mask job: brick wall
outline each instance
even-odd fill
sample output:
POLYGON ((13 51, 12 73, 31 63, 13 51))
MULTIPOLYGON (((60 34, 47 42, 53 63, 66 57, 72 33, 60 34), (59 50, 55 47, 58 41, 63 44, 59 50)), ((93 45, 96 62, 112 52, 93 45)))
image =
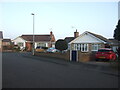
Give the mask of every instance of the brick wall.
POLYGON ((26 42, 26 45, 27 51, 31 51, 32 49, 32 43, 30 42, 26 42))
MULTIPOLYGON (((70 61, 70 52, 69 51, 65 53, 37 53, 36 51, 35 55, 38 56, 49 57, 58 58, 70 61)), ((95 60, 95 54, 94 53, 90 53, 84 52, 85 53, 78 51, 78 62, 82 62, 93 61, 95 60)))
POLYGON ((78 51, 78 61, 81 62, 94 61, 95 59, 95 53, 82 52, 78 51))
POLYGON ((9 46, 10 44, 10 42, 2 42, 2 46, 9 46))
POLYGON ((69 52, 63 53, 37 53, 36 51, 35 55, 38 56, 42 56, 49 57, 58 58, 62 59, 69 60, 70 56, 70 53, 69 52))
MULTIPOLYGON (((82 52, 78 51, 78 62, 82 62, 93 61, 95 60, 95 52, 93 52, 91 51, 92 47, 91 49, 92 45, 93 44, 89 44, 89 52, 82 52)), ((42 56, 52 57, 57 58, 68 60, 70 60, 70 52, 69 51, 66 53, 35 53, 35 55, 42 56)), ((101 44, 101 48, 104 48, 106 46, 103 44, 101 44)), ((71 49, 73 49, 73 44, 71 44, 71 49)))

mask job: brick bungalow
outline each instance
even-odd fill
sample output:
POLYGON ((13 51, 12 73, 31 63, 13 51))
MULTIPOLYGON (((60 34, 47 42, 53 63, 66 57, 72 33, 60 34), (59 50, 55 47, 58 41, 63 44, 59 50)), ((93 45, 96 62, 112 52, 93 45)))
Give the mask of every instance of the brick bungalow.
POLYGON ((70 44, 69 43, 76 38, 79 37, 79 33, 76 28, 76 31, 74 33, 74 37, 65 37, 64 41, 65 40, 67 42, 68 46, 68 50, 70 50, 70 44))
POLYGON ((96 34, 86 31, 87 32, 85 32, 78 37, 73 40, 69 43, 71 46, 71 50, 78 50, 82 52, 91 52, 96 51, 100 48, 103 48, 107 46, 105 45, 110 45, 111 43, 111 41, 100 35, 96 34))
POLYGON ((3 39, 2 42, 2 46, 8 46, 12 44, 11 39, 3 39))
MULTIPOLYGON (((40 35, 34 35, 35 37, 35 47, 33 48, 36 48, 38 46, 45 47, 49 47, 47 48, 52 47, 54 47, 55 41, 55 37, 52 31, 51 30, 50 34, 40 35)), ((31 51, 32 50, 33 40, 33 35, 22 35, 18 37, 13 40, 14 44, 15 45, 17 45, 21 48, 19 49, 24 49, 25 48, 28 50, 26 51, 31 51)))
MULTIPOLYGON (((94 52, 98 51, 99 47, 100 48, 110 47, 111 41, 100 35, 86 31, 84 33, 80 35, 69 43, 70 47, 70 51, 77 51, 77 61, 89 61, 93 55, 94 53, 94 52)), ((72 60, 72 58, 71 56, 70 60, 72 60)), ((70 55, 72 56, 72 54, 70 55)))
POLYGON ((12 44, 11 39, 3 39, 2 42, 2 50, 4 51, 8 50, 12 50, 13 48, 13 42, 12 44))

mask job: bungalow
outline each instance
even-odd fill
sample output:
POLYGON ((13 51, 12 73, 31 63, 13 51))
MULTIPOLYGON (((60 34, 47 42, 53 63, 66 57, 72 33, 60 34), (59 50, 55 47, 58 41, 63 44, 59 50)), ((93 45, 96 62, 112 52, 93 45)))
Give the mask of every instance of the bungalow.
MULTIPOLYGON (((42 35, 34 35, 35 39, 35 47, 34 48, 38 47, 36 46, 48 47, 49 48, 50 47, 54 47, 55 42, 55 38, 53 33, 51 30, 50 34, 42 35)), ((32 50, 33 40, 33 35, 23 35, 21 36, 20 36, 16 38, 13 40, 14 44, 14 45, 18 45, 20 48, 21 49, 27 48, 26 49, 28 50, 26 51, 31 51, 32 50)))
POLYGON ((3 39, 2 42, 2 46, 10 46, 12 44, 11 39, 3 39))
POLYGON ((114 52, 117 52, 118 47, 120 47, 120 41, 113 39, 109 39, 111 42, 111 47, 114 52))
POLYGON ((2 50, 4 51, 8 50, 12 50, 13 46, 12 41, 11 43, 11 39, 3 39, 2 42, 2 50))
POLYGON ((76 31, 74 33, 74 37, 65 37, 64 41, 65 40, 67 42, 68 46, 68 50, 70 50, 70 44, 69 43, 76 38, 79 37, 79 33, 76 28, 76 31))
POLYGON ((103 48, 107 46, 105 45, 109 45, 111 43, 110 40, 109 40, 104 37, 100 35, 95 34, 87 31, 86 31, 78 37, 73 40, 69 43, 70 45, 70 49, 73 50, 77 50, 81 52, 89 52, 89 53, 93 52, 98 51, 99 48, 103 48))

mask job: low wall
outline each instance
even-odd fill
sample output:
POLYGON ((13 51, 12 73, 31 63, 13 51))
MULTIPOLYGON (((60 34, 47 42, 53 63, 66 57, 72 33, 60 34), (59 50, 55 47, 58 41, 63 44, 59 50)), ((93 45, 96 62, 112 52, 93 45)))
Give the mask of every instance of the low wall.
POLYGON ((69 52, 61 53, 44 53, 40 52, 42 53, 35 52, 35 55, 38 56, 44 56, 57 58, 68 60, 69 60, 70 56, 70 53, 69 52))
MULTIPOLYGON (((38 56, 42 56, 47 57, 45 56, 50 57, 64 59, 70 61, 70 52, 68 51, 69 52, 61 53, 41 53, 35 52, 35 55, 38 56)), ((88 53, 78 52, 78 62, 82 62, 93 61, 95 60, 95 57, 93 53, 88 53)))
POLYGON ((95 59, 95 54, 93 53, 81 52, 78 51, 78 61, 81 62, 94 61, 95 59))

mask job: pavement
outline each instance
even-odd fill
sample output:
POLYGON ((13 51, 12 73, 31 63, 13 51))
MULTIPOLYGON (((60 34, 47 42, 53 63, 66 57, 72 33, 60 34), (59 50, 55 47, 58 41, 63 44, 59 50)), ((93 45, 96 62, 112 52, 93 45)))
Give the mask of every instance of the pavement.
MULTIPOLYGON (((64 61, 70 63, 75 66, 76 65, 80 65, 86 67, 87 70, 89 67, 89 70, 93 70, 99 72, 105 73, 106 74, 113 75, 119 77, 120 77, 120 73, 118 65, 119 67, 120 65, 119 66, 118 62, 110 61, 107 62, 103 61, 93 61, 85 62, 81 62, 67 61, 66 60, 64 61)), ((48 56, 46 57, 51 59, 51 61, 51 62, 58 63, 58 62, 63 64, 63 60, 58 58, 57 59, 57 60, 52 59, 54 57, 48 57, 48 56)), ((32 56, 31 55, 31 53, 25 55, 28 57, 32 57, 34 56, 32 56)), ((35 56, 33 57, 35 58, 39 58, 39 56, 35 56)), ((46 58, 44 55, 42 58, 46 58)))
POLYGON ((120 77, 120 72, 118 68, 119 68, 118 65, 119 67, 118 63, 114 62, 100 62, 92 61, 88 62, 85 62, 82 64, 89 65, 89 67, 95 67, 91 69, 94 70, 98 69, 97 70, 97 71, 107 74, 116 76, 120 77))

